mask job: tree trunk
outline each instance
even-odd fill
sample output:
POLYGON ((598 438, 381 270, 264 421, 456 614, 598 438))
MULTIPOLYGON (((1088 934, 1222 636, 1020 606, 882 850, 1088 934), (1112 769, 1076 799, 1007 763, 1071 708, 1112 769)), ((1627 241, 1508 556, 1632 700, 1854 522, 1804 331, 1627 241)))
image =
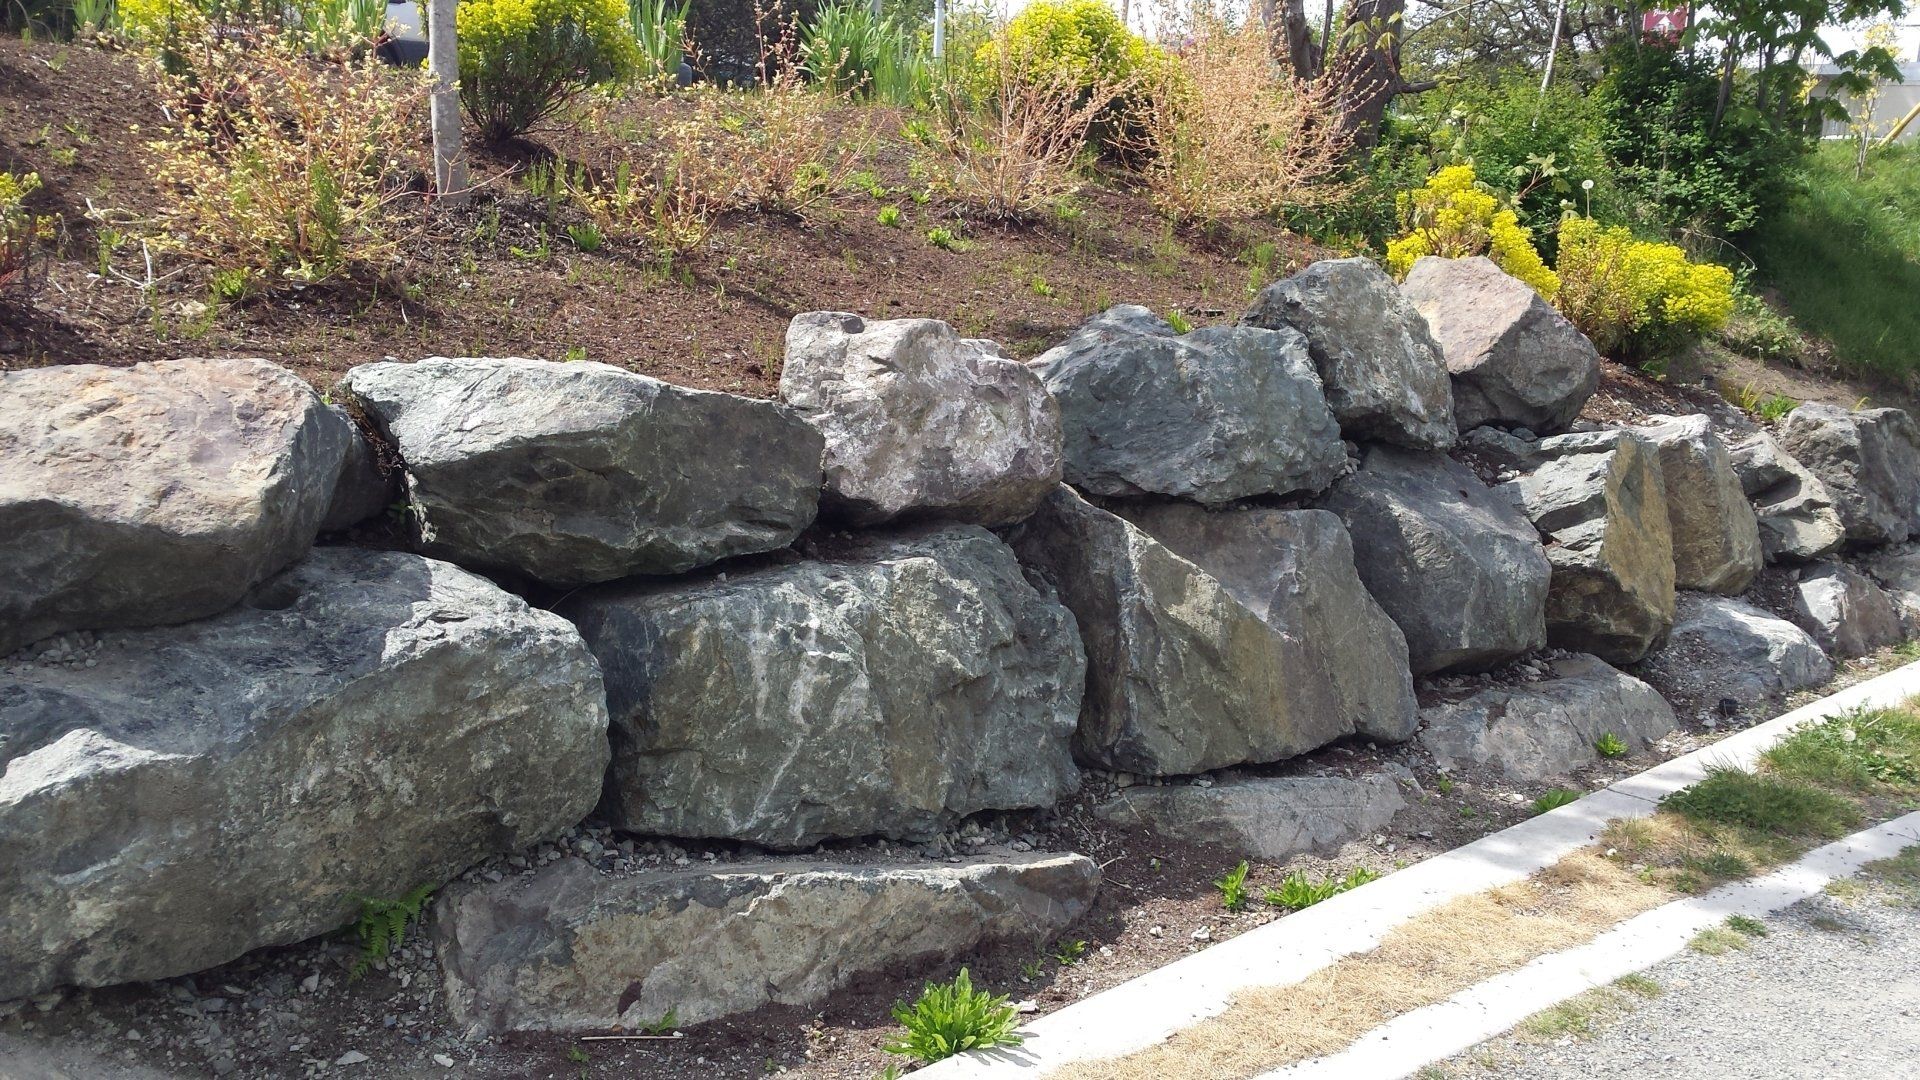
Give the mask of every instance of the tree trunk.
POLYGON ((1356 154, 1371 151, 1378 143, 1381 124, 1394 98, 1403 93, 1418 93, 1435 87, 1434 83, 1410 84, 1403 79, 1399 65, 1400 42, 1403 32, 1401 20, 1406 0, 1357 0, 1348 11, 1341 38, 1351 42, 1350 46, 1335 55, 1326 68, 1340 89, 1341 120, 1356 154))
POLYGON ((1735 41, 1729 41, 1725 47, 1722 73, 1714 115, 1709 134, 1717 133, 1730 104, 1734 78, 1737 68, 1738 53, 1735 41))
POLYGON ((466 162, 460 129, 460 106, 457 85, 459 67, 455 23, 456 0, 430 0, 427 6, 428 36, 428 65, 431 79, 430 114, 434 153, 435 188, 439 202, 448 207, 462 205, 467 199, 469 187, 466 162))
POLYGON ((1295 75, 1303 80, 1317 77, 1322 71, 1323 51, 1313 40, 1311 28, 1305 9, 1305 0, 1288 0, 1283 25, 1284 41, 1288 60, 1295 75))

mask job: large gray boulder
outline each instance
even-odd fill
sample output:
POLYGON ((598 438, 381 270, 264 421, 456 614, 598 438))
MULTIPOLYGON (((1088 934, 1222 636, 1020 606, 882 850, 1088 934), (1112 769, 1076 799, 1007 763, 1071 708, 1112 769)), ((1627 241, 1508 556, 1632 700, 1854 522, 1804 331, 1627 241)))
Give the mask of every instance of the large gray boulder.
POLYGON ((1891 407, 1852 411, 1829 405, 1808 402, 1789 413, 1780 431, 1780 443, 1802 464, 1817 476, 1828 490, 1851 543, 1863 546, 1897 543, 1920 530, 1920 427, 1905 411, 1891 407))
POLYGON ((1483 485, 1470 469, 1444 456, 1377 446, 1366 449, 1359 469, 1336 483, 1319 504, 1339 515, 1352 535, 1356 568, 1366 588, 1405 634, 1413 673, 1484 669, 1545 645, 1550 565, 1534 526, 1507 500, 1483 485))
POLYGON ((605 364, 501 358, 432 358, 415 363, 374 363, 350 370, 341 385, 393 445, 403 461, 408 501, 426 551, 469 566, 519 573, 554 586, 575 586, 639 574, 673 574, 738 555, 783 548, 814 520, 819 496, 822 437, 794 412, 778 404, 726 394, 685 389, 605 364))
POLYGON ((1213 512, 1184 502, 1121 505, 1116 512, 1176 555, 1195 565, 1286 641, 1299 643, 1290 649, 1283 667, 1289 678, 1316 685, 1334 709, 1350 717, 1357 734, 1398 742, 1411 737, 1417 720, 1404 635, 1371 596, 1357 574, 1351 537, 1337 516, 1321 510, 1285 511, 1260 507, 1213 512))
POLYGON ((1641 666, 1647 678, 1674 689, 1674 696, 1712 707, 1725 698, 1753 709, 1793 691, 1822 684, 1833 674, 1829 659, 1812 637, 1798 627, 1738 599, 1685 592, 1679 597, 1675 626, 1660 648, 1649 654, 1641 666))
POLYGON ((923 840, 953 820, 980 810, 1047 807, 1077 787, 1070 749, 1085 679, 1085 659, 1070 613, 1028 585, 1012 552, 992 534, 973 525, 856 539, 827 561, 809 561, 705 579, 623 583, 581 591, 562 606, 605 667, 614 756, 603 809, 620 829, 677 836, 729 838, 780 848, 802 848, 828 838, 875 834, 923 840))
POLYGON ((1507 274, 1486 257, 1450 259, 1429 256, 1418 259, 1401 288, 1430 327, 1452 375, 1455 419, 1461 432, 1480 425, 1523 426, 1543 434, 1564 430, 1599 386, 1599 354, 1585 335, 1527 285, 1507 274))
POLYGON ((236 603, 247 590, 304 555, 322 524, 353 431, 298 376, 264 360, 189 360, 147 362, 126 368, 66 364, 0 373, 0 631, 0 656, 59 631, 173 624, 211 615, 236 603))
POLYGON ((1543 535, 1552 572, 1546 617, 1549 643, 1561 648, 1590 652, 1616 664, 1637 661, 1671 626, 1675 604, 1674 562, 1666 492, 1658 451, 1644 439, 1621 430, 1553 436, 1533 446, 1533 470, 1497 489, 1508 494, 1543 535))
POLYGON ((1439 348, 1423 319, 1385 271, 1369 257, 1319 261, 1261 291, 1242 323, 1268 329, 1290 328, 1303 334, 1325 389, 1327 401, 1348 439, 1383 441, 1415 449, 1444 450, 1456 442, 1450 378, 1439 348))
POLYGON ((1080 761, 1105 769, 1159 775, 1195 773, 1239 763, 1281 760, 1356 732, 1388 740, 1407 738, 1415 720, 1403 637, 1365 593, 1352 568, 1351 545, 1336 517, 1321 511, 1238 510, 1213 514, 1183 505, 1128 508, 1133 521, 1093 506, 1063 486, 1008 538, 1022 559, 1075 614, 1088 654, 1088 687, 1073 748, 1080 761))
POLYGON ((65 985, 92 986, 174 976, 219 965, 255 948, 299 941, 352 921, 363 897, 395 899, 422 885, 437 886, 469 864, 546 839, 583 818, 599 796, 607 762, 606 715, 598 666, 571 625, 454 566, 406 553, 322 547, 221 615, 179 627, 109 633, 88 665, 17 666, 0 685, 0 1001, 65 985))
POLYGON ((1145 829, 1174 840, 1222 846, 1251 859, 1278 864, 1303 853, 1330 855, 1350 840, 1382 831, 1407 804, 1404 792, 1419 790, 1412 773, 1403 766, 1389 764, 1354 776, 1328 775, 1232 779, 1206 785, 1134 786, 1095 808, 1096 817, 1111 824, 1145 829))
POLYGON ((1863 568, 1881 586, 1900 614, 1904 630, 1909 637, 1920 637, 1920 545, 1910 544, 1877 551, 1862 561, 1863 568))
POLYGON ((1755 511, 1748 501, 1728 451, 1704 414, 1681 416, 1655 416, 1633 430, 1658 450, 1671 532, 1676 588, 1732 595, 1743 593, 1763 566, 1763 553, 1755 511))
POLYGON ((1033 854, 988 856, 945 865, 745 862, 725 867, 612 876, 570 857, 504 883, 450 886, 436 902, 432 934, 445 973, 448 1007, 456 1021, 474 1032, 599 1030, 648 1028, 670 1014, 679 1025, 697 1024, 768 1005, 814 1006, 861 976, 897 974, 929 961, 957 958, 985 944, 1007 942, 1041 948, 1091 909, 1100 881, 1100 870, 1084 855, 1033 854))
POLYGON ((992 341, 962 338, 946 323, 929 319, 872 321, 840 312, 810 312, 789 323, 780 396, 825 435, 825 507, 854 524, 871 525, 903 517, 940 518, 997 527, 1023 519, 1062 479, 1062 440, 1059 409, 1038 377, 1023 364, 1004 357, 992 341))
POLYGON ((1089 321, 1068 340, 1030 362, 1061 407, 1065 446, 1065 480, 1080 490, 1102 496, 1170 495, 1216 506, 1250 496, 1320 491, 1346 466, 1338 423, 1328 408, 1304 338, 1295 331, 1241 327, 1204 328, 1182 335, 1143 307, 1122 304, 1089 321))
POLYGON ((1785 450, 1765 431, 1755 433, 1729 447, 1730 460, 1755 513, 1764 556, 1770 562, 1813 560, 1839 550, 1846 540, 1846 530, 1823 482, 1785 450))
POLYGON ((1596 744, 1607 734, 1619 739, 1630 749, 1645 749, 1675 727, 1673 709, 1653 688, 1589 655, 1575 655, 1552 662, 1548 679, 1529 684, 1483 688, 1460 700, 1444 702, 1422 710, 1423 730, 1419 740, 1441 766, 1449 768, 1470 764, 1494 767, 1511 782, 1531 783, 1565 775, 1601 759, 1596 744))
POLYGON ((1900 613, 1890 598, 1871 579, 1843 562, 1814 563, 1801 570, 1795 587, 1793 621, 1814 637, 1829 654, 1843 659, 1862 656, 1884 646, 1898 643, 1905 637, 1900 613))

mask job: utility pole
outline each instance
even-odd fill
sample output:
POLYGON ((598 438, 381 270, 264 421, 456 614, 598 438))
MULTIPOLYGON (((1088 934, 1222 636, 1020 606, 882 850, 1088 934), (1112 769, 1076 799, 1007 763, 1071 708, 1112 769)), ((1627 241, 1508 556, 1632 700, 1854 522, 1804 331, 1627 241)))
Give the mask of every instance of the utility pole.
POLYGON ((428 65, 431 83, 430 115, 433 143, 435 188, 440 204, 450 207, 465 204, 469 193, 468 176, 460 130, 460 106, 457 87, 459 65, 455 14, 458 0, 427 0, 428 65))
MULTIPOLYGON (((1541 91, 1543 95, 1549 87, 1553 73, 1558 41, 1561 34, 1566 4, 1565 0, 1559 0, 1556 6, 1553 30, 1547 48, 1541 91)), ((1536 124, 1538 114, 1536 109, 1536 124)))

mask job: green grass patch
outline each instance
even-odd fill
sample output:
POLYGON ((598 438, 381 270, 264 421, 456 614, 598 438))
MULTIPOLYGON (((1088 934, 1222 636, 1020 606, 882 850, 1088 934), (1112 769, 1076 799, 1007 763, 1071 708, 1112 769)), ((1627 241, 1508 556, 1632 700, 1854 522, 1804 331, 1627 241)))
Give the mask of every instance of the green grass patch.
POLYGON ((1799 325, 1832 343, 1838 363, 1897 380, 1920 371, 1920 307, 1912 299, 1920 294, 1920 145, 1905 144, 1872 153, 1864 178, 1854 178, 1852 148, 1840 145, 1824 146, 1802 166, 1798 193, 1788 207, 1756 231, 1750 250, 1799 325))
POLYGON ((1688 949, 1709 956, 1722 956, 1735 951, 1742 951, 1750 948, 1750 939, 1745 935, 1734 930, 1723 927, 1713 927, 1698 933, 1688 944, 1688 949))
POLYGON ((1701 782, 1666 796, 1661 805, 1700 825, 1727 825, 1755 833, 1783 836, 1837 838, 1858 827, 1862 812, 1849 800, 1803 781, 1727 768, 1711 770, 1701 782))
POLYGON ((1902 708, 1857 711, 1800 729, 1765 752, 1761 760, 1768 769, 1779 776, 1853 792, 1889 790, 1904 792, 1920 791, 1920 717, 1902 708))

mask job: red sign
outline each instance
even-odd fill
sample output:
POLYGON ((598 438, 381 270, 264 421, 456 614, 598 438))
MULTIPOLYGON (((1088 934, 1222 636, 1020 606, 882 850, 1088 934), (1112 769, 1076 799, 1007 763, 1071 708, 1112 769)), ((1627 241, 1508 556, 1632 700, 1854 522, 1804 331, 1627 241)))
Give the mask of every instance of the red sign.
POLYGON ((1652 10, 1644 13, 1642 25, 1643 39, 1677 42, 1688 26, 1689 10, 1684 4, 1669 10, 1652 10))

